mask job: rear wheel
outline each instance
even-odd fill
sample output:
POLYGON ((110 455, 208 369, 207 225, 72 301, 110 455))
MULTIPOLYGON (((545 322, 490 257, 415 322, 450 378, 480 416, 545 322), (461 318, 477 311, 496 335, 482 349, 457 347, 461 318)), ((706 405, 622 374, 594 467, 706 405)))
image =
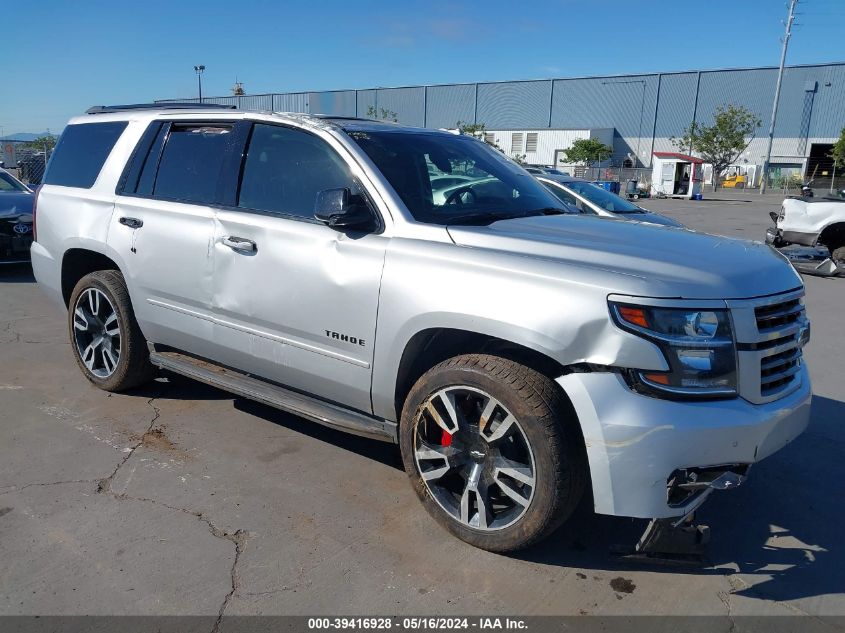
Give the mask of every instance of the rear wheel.
POLYGON ((77 284, 70 298, 68 315, 71 346, 77 362, 87 379, 98 387, 108 391, 121 391, 143 384, 153 377, 154 369, 149 362, 149 355, 145 340, 135 319, 128 292, 121 274, 113 270, 102 270, 85 275, 77 284))
POLYGON ((405 401, 400 427, 400 442, 405 467, 417 493, 429 513, 445 528, 464 541, 483 549, 503 552, 523 548, 545 537, 571 515, 582 495, 587 472, 580 429, 560 390, 548 377, 519 364, 499 357, 484 355, 457 356, 437 365, 420 378, 405 401))

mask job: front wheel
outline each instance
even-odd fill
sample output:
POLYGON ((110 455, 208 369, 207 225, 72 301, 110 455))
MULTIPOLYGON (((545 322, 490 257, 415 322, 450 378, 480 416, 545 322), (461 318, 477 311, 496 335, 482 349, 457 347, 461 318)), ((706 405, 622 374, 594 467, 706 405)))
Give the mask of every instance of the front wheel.
POLYGON ((135 319, 130 299, 122 275, 116 270, 101 270, 86 275, 77 283, 70 298, 68 317, 71 346, 78 365, 88 380, 98 387, 108 391, 123 391, 144 383, 153 377, 154 369, 150 363, 146 342, 135 319))
POLYGON ((557 385, 546 376, 513 361, 490 355, 463 355, 446 360, 425 373, 413 387, 404 405, 400 426, 400 444, 405 468, 417 493, 429 513, 452 534, 473 545, 486 550, 502 552, 523 548, 547 536, 570 516, 582 496, 587 475, 583 441, 574 413, 557 385))

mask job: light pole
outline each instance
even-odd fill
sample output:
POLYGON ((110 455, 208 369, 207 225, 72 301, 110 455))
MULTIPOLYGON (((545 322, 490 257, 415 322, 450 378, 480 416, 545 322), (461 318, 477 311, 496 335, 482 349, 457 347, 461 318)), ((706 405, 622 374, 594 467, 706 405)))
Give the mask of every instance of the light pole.
POLYGON ((639 120, 636 153, 636 161, 634 164, 635 169, 642 162, 640 158, 640 152, 641 132, 644 109, 645 94, 647 81, 643 80, 624 80, 622 81, 618 81, 602 82, 602 85, 627 84, 641 84, 642 86, 641 104, 639 120))
POLYGON ((785 24, 785 32, 782 42, 782 49, 773 104, 767 143, 767 148, 763 166, 760 188, 760 194, 765 193, 771 158, 772 147, 780 94, 788 45, 795 16, 795 8, 798 0, 790 0, 789 11, 787 20, 785 24))
POLYGON ((202 83, 201 78, 203 73, 205 69, 205 65, 194 65, 194 69, 197 74, 198 82, 198 86, 199 102, 202 103, 202 83))

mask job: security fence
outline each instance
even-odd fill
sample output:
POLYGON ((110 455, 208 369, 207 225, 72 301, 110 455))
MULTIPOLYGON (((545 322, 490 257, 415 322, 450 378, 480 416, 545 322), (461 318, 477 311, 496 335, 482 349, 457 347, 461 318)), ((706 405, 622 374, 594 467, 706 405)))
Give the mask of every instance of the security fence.
POLYGON ((42 146, 36 142, 11 139, 3 139, 0 143, 0 161, 3 167, 24 183, 36 185, 41 183, 47 163, 52 152, 52 143, 42 146))

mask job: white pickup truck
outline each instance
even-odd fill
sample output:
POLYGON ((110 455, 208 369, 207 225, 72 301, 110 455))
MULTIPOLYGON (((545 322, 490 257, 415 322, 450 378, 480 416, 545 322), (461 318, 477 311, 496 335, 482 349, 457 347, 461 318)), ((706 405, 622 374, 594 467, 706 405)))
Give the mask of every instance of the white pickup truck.
POLYGON ((812 198, 800 197, 790 197, 785 199, 779 213, 771 212, 770 215, 777 226, 767 229, 766 242, 778 247, 794 244, 816 247, 825 246, 830 252, 830 257, 839 269, 845 270, 845 198, 834 197, 812 198))

